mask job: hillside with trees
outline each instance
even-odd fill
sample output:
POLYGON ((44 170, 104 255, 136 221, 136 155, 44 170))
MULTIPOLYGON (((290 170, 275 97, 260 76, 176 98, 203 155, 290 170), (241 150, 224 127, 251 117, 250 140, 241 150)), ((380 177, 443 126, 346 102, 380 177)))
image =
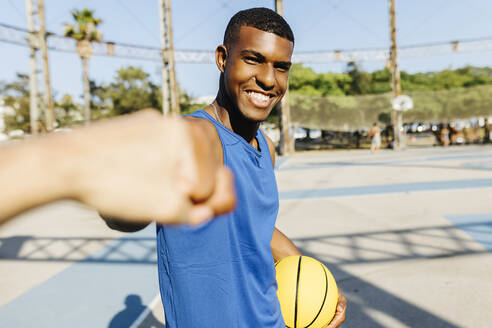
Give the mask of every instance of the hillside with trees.
MULTIPOLYGON (((341 129, 357 129, 367 127, 378 120, 387 125, 391 106, 391 72, 387 69, 370 72, 362 71, 356 63, 349 63, 345 73, 317 73, 312 69, 299 64, 293 66, 290 78, 291 109, 293 122, 301 126, 314 128, 340 130, 341 129)), ((402 71, 401 76, 402 92, 411 96, 414 101, 414 109, 405 113, 404 118, 407 122, 418 121, 433 121, 440 122, 479 116, 492 116, 492 68, 487 67, 483 68, 469 66, 453 70, 449 69, 437 72, 418 73, 412 74, 402 71)))

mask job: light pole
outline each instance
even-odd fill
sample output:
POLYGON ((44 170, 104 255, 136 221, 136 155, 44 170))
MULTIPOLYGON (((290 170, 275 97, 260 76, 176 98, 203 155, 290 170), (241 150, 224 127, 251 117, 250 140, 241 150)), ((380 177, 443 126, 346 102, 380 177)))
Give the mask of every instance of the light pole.
POLYGON ((54 105, 51 90, 50 76, 49 67, 48 57, 47 42, 47 38, 45 20, 44 0, 38 0, 38 12, 40 24, 39 37, 39 41, 42 55, 43 63, 43 72, 45 85, 44 96, 45 104, 46 108, 45 112, 46 118, 46 127, 47 131, 52 131, 54 128, 54 105))
MULTIPOLYGON (((287 89, 280 103, 278 108, 280 137, 279 144, 279 151, 280 155, 286 155, 291 154, 295 151, 295 147, 294 142, 290 133, 290 124, 291 126, 290 117, 289 94, 288 85, 287 89)), ((282 0, 275 0, 275 10, 279 15, 283 16, 283 4, 282 0)))
MULTIPOLYGON (((390 20, 390 37, 391 43, 390 54, 391 72, 392 74, 391 83, 393 94, 393 99, 397 98, 401 94, 400 73, 398 66, 397 52, 396 33, 395 1, 396 0, 389 0, 390 20)), ((393 131, 393 149, 397 151, 401 149, 401 141, 402 133, 401 135, 402 116, 401 111, 393 109, 392 113, 393 131)))
POLYGON ((171 112, 175 114, 179 114, 179 101, 178 92, 175 74, 175 70, 174 51, 173 44, 170 0, 159 0, 159 5, 161 36, 162 58, 163 62, 162 75, 162 106, 163 114, 166 115, 171 112))
POLYGON ((37 135, 39 131, 39 114, 38 97, 37 64, 36 60, 37 52, 39 46, 38 35, 34 28, 34 12, 32 0, 26 0, 26 8, 27 20, 29 32, 29 37, 28 41, 30 49, 30 65, 29 84, 30 106, 30 119, 31 135, 37 135))

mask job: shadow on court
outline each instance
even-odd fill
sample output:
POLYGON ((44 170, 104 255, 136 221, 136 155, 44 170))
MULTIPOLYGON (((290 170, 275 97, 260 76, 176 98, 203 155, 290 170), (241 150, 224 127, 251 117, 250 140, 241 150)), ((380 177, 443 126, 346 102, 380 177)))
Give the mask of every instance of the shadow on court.
POLYGON ((11 236, 13 237, 0 238, 0 260, 36 262, 76 262, 95 263, 156 265, 156 242, 154 237, 130 237, 126 236, 119 239, 109 238, 65 237, 44 237, 22 236, 11 236), (94 249, 104 248, 103 252, 94 253, 94 249))
MULTIPOLYGON (((111 320, 107 328, 130 328, 135 321, 146 308, 147 307, 143 304, 140 296, 131 294, 126 297, 124 302, 125 308, 116 314, 111 320)), ((152 313, 153 312, 149 312, 145 319, 137 328, 165 328, 165 325, 156 319, 152 313)))
MULTIPOLYGON (((343 269, 344 265, 352 265, 399 262, 418 259, 434 259, 465 256, 488 253, 478 242, 485 244, 491 239, 478 240, 469 238, 462 231, 488 233, 492 227, 491 219, 452 225, 439 225, 389 230, 367 231, 358 233, 323 235, 292 239, 305 255, 323 260, 338 279, 340 285, 349 301, 346 326, 370 328, 375 327, 385 327, 378 321, 378 316, 390 317, 390 320, 409 327, 431 327, 458 328, 456 324, 434 314, 343 269), (329 251, 310 251, 317 249, 329 249, 329 251)), ((77 262, 107 264, 117 264, 156 265, 155 237, 126 237, 115 240, 108 238, 91 238, 73 237, 67 238, 49 237, 14 236, 0 239, 0 260, 36 262, 44 261, 77 262), (105 247, 96 255, 88 251, 94 244, 105 247)), ((108 328, 129 327, 145 308, 138 295, 128 295, 125 300, 125 308, 115 315, 108 328)), ((140 327, 165 327, 150 312, 140 327)))
POLYGON ((419 259, 428 259, 488 253, 487 247, 492 245, 490 238, 476 238, 472 240, 461 232, 465 231, 469 233, 478 232, 489 234, 492 232, 492 221, 478 221, 452 225, 441 225, 390 230, 385 230, 346 234, 337 234, 321 236, 315 236, 304 238, 293 238, 292 241, 299 247, 305 249, 319 248, 319 246, 327 246, 334 251, 329 254, 312 254, 317 258, 323 257, 331 263, 336 265, 377 263, 419 259), (482 245, 477 247, 477 242, 482 245), (343 255, 336 255, 342 253, 343 255))
MULTIPOLYGON (((392 319, 408 327, 458 328, 460 327, 415 305, 364 280, 345 271, 335 264, 322 261, 336 277, 344 277, 343 281, 336 282, 347 298, 348 304, 346 315, 346 320, 343 326, 350 327, 379 328, 387 328, 391 326, 384 325, 377 321, 369 313, 376 312, 392 319)), ((319 255, 308 251, 302 248, 299 248, 304 255, 313 257, 319 259, 319 255)))
MULTIPOLYGON (((423 258, 438 258, 487 253, 488 251, 482 247, 477 247, 477 241, 487 248, 492 246, 492 241, 488 238, 472 240, 463 235, 461 231, 474 232, 481 232, 488 235, 492 230, 492 220, 480 221, 451 225, 441 225, 365 232, 346 234, 336 234, 292 239, 298 247, 305 249, 316 248, 321 245, 330 247, 334 251, 329 254, 312 254, 318 257, 322 256, 331 263, 341 265, 349 264, 387 262, 418 259, 423 258)), ((0 238, 0 260, 36 262, 78 262, 93 263, 157 265, 155 237, 125 237, 118 239, 109 238, 13 236, 5 238, 0 238), (95 254, 87 249, 104 246, 103 251, 95 254)))
MULTIPOLYGON (((359 276, 350 273, 341 267, 348 265, 400 262, 409 260, 424 259, 431 261, 435 259, 489 253, 483 246, 490 250, 490 238, 477 238, 473 241, 465 235, 463 231, 470 233, 490 234, 492 227, 490 219, 486 221, 467 222, 462 224, 420 227, 409 229, 386 230, 346 234, 339 234, 292 239, 303 254, 319 259, 332 271, 349 302, 347 313, 346 326, 370 328, 391 327, 387 324, 383 325, 380 321, 381 317, 386 317, 385 322, 398 322, 397 326, 414 327, 458 328, 459 326, 416 305, 363 279, 359 276), (326 251, 312 251, 322 249, 326 251), (482 245, 477 245, 477 240, 482 245)), ((417 283, 408 280, 408 284, 417 283)))

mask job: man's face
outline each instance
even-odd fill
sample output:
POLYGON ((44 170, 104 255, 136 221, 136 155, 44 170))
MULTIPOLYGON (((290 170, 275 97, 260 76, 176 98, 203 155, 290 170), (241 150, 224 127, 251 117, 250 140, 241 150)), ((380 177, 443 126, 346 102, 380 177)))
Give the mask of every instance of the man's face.
POLYGON ((292 42, 275 34, 263 31, 249 26, 241 26, 239 37, 229 49, 224 72, 224 81, 227 94, 245 118, 254 121, 264 121, 286 92, 293 48, 292 42))

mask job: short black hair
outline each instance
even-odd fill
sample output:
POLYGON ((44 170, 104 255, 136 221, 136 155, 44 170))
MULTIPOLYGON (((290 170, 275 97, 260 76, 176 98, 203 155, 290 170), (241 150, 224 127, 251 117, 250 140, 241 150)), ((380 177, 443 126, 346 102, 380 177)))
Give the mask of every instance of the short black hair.
POLYGON ((239 31, 242 26, 247 26, 255 28, 265 32, 273 33, 294 43, 294 35, 289 25, 281 15, 268 8, 261 7, 259 8, 253 8, 240 11, 235 14, 230 20, 226 28, 224 36, 224 45, 227 47, 233 44, 239 36, 239 31))

